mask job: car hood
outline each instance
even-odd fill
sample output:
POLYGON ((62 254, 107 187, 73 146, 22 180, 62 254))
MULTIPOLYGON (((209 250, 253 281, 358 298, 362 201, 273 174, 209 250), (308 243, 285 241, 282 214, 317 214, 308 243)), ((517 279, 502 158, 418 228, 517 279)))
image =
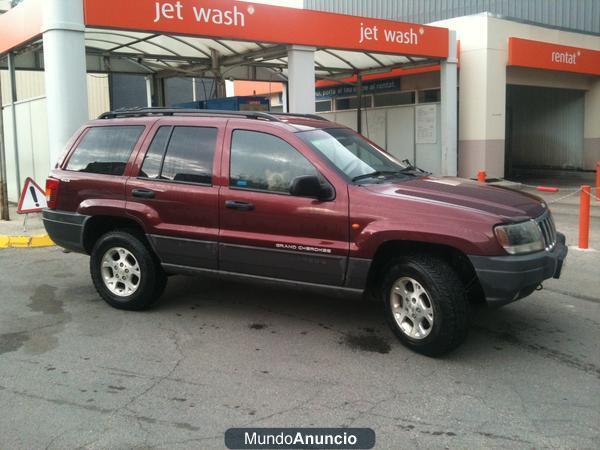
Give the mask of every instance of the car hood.
POLYGON ((443 203, 459 207, 472 209, 499 216, 506 219, 519 220, 537 217, 545 211, 547 207, 541 199, 533 195, 502 187, 483 184, 471 180, 453 177, 440 177, 426 176, 398 182, 375 184, 368 184, 362 185, 372 192, 387 196, 410 197, 423 200, 443 203))

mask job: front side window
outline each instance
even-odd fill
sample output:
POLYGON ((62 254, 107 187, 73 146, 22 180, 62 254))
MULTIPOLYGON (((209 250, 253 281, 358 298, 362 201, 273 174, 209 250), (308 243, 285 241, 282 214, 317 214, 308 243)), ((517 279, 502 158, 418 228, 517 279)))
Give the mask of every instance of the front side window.
POLYGON ((318 173, 312 164, 292 146, 285 141, 275 136, 265 133, 242 130, 234 130, 232 138, 230 172, 230 186, 236 188, 262 190, 277 193, 289 193, 290 185, 293 179, 298 176, 313 175, 318 176, 318 173))
POLYGON ((135 145, 144 129, 144 126, 102 126, 100 127, 93 127, 89 129, 71 156, 66 167, 67 170, 110 175, 122 175, 135 145))
POLYGON ((145 156, 139 176, 149 178, 164 180, 208 184, 212 184, 212 174, 217 132, 217 128, 180 126, 163 126, 158 129, 145 156))
POLYGON ((380 150, 356 133, 344 128, 332 128, 307 131, 296 133, 300 138, 321 155, 347 177, 352 180, 363 179, 368 179, 371 174, 375 179, 387 176, 408 176, 408 171, 411 167, 398 161, 390 155, 380 150))

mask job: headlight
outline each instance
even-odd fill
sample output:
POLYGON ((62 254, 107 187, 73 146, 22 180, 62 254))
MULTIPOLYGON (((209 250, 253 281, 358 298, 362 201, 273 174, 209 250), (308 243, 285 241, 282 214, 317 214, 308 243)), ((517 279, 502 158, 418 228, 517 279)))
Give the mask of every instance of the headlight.
POLYGON ((533 220, 528 221, 515 224, 499 225, 494 228, 495 234, 499 242, 506 251, 511 254, 516 254, 537 251, 544 249, 543 237, 540 229, 537 223, 533 220))

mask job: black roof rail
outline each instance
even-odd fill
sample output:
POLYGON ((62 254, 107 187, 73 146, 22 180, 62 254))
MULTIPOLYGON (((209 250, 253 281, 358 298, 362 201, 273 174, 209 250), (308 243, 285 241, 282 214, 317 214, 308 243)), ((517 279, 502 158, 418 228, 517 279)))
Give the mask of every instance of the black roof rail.
POLYGON ((283 121, 272 114, 258 111, 236 111, 214 110, 199 109, 177 108, 149 107, 136 107, 134 108, 125 108, 107 112, 100 115, 97 119, 108 119, 128 117, 139 117, 157 115, 172 116, 182 114, 213 116, 218 115, 234 117, 242 117, 254 119, 259 119, 277 122, 283 121))
POLYGON ((330 120, 326 118, 315 114, 313 114, 291 113, 287 112, 286 113, 282 112, 273 112, 269 113, 275 116, 287 116, 305 118, 317 120, 329 121, 330 120))

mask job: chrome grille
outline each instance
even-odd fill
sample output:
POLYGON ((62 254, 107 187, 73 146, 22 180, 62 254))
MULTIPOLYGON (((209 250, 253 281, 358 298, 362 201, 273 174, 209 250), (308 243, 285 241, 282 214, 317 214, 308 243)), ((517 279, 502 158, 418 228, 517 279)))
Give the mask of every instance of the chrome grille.
POLYGON ((536 220, 543 236, 544 244, 546 250, 551 250, 555 246, 556 242, 556 230, 553 219, 549 211, 547 211, 540 216, 536 220))

